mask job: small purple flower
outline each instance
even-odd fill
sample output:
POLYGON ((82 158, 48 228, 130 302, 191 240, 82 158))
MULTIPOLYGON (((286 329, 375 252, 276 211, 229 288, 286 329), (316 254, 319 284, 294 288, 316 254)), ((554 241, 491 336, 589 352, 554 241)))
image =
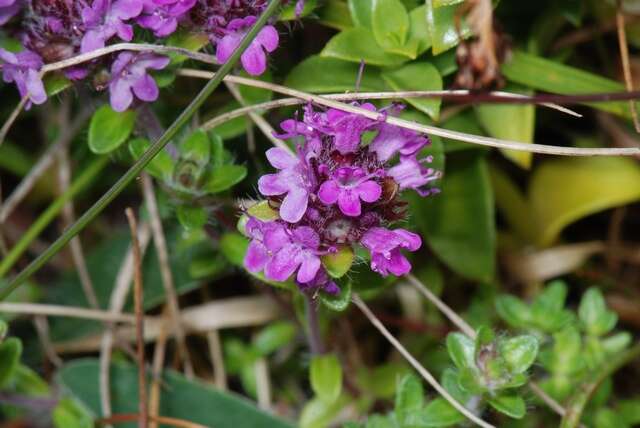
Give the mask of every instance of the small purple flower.
POLYGON ((377 154, 379 160, 385 162, 389 160, 398 152, 405 156, 414 154, 424 147, 430 144, 430 140, 413 131, 384 123, 380 125, 380 130, 371 143, 369 148, 377 154))
POLYGON ((411 271, 411 266, 409 262, 399 249, 406 249, 410 251, 415 251, 421 247, 421 239, 418 235, 403 229, 390 230, 380 227, 373 227, 362 237, 361 244, 371 252, 371 269, 386 277, 390 272, 396 276, 400 276, 406 274, 411 271))
POLYGON ((144 28, 152 30, 157 37, 165 37, 175 32, 178 25, 179 20, 184 17, 186 13, 190 11, 196 3, 197 0, 144 0, 143 14, 137 18, 137 22, 144 28))
POLYGON ((424 197, 439 191, 434 188, 424 190, 420 188, 431 182, 440 178, 442 173, 431 168, 425 167, 422 163, 431 163, 433 158, 429 156, 418 161, 415 154, 408 156, 401 156, 400 161, 397 165, 389 169, 388 173, 398 184, 401 190, 410 188, 414 190, 424 197))
POLYGON ((376 201, 380 198, 382 191, 381 185, 370 179, 374 176, 371 174, 367 175, 363 168, 343 167, 336 171, 331 179, 322 183, 318 191, 318 197, 324 204, 331 205, 337 202, 341 212, 348 216, 356 217, 361 214, 361 200, 365 202, 372 203, 376 201))
POLYGON ((297 284, 300 289, 304 291, 321 289, 327 293, 333 295, 339 294, 340 290, 337 284, 329 277, 324 268, 318 270, 316 275, 310 282, 306 283, 299 283, 297 284))
POLYGON ((20 0, 0 0, 0 26, 4 25, 7 22, 16 14, 17 14, 21 7, 21 4, 20 0))
MULTIPOLYGON (((279 41, 279 37, 277 31, 273 26, 268 25, 263 27, 245 51, 241 56, 241 62, 245 70, 251 75, 257 76, 261 74, 266 70, 267 60, 265 52, 272 52, 277 48, 279 41)), ((223 64, 228 61, 250 28, 257 20, 255 16, 248 16, 242 19, 233 19, 226 27, 226 34, 222 39, 217 42, 216 57, 219 63, 223 64)))
POLYGON ((277 281, 285 281, 297 270, 296 280, 300 283, 305 284, 314 280, 321 267, 319 255, 320 238, 314 230, 306 226, 301 226, 290 230, 282 224, 275 222, 263 222, 250 217, 246 227, 247 232, 252 239, 246 254, 244 264, 250 272, 259 272, 263 270, 267 279, 277 281))
POLYGON ((258 184, 259 191, 266 196, 276 196, 286 194, 280 208, 280 215, 283 220, 292 223, 298 222, 303 216, 307 209, 309 194, 309 190, 312 186, 312 182, 306 162, 285 150, 281 148, 271 148, 265 153, 271 165, 280 170, 278 173, 265 175, 260 178, 258 184))
POLYGON ((82 11, 82 20, 87 29, 87 31, 81 41, 81 52, 84 53, 90 52, 104 47, 106 42, 117 34, 120 39, 127 41, 131 41, 133 37, 133 27, 123 22, 136 17, 142 12, 143 6, 142 0, 117 0, 112 3, 111 0, 94 0, 91 7, 85 7, 82 11))
POLYGON ((0 48, 0 61, 2 61, 2 66, 3 80, 8 83, 15 82, 22 97, 29 96, 29 101, 26 107, 29 108, 32 103, 37 104, 41 104, 45 102, 47 97, 43 83, 39 73, 40 68, 43 66, 43 61, 39 55, 29 50, 24 50, 18 53, 13 53, 0 48))
POLYGON ((155 80, 147 73, 147 69, 152 69, 159 70, 167 66, 170 62, 169 58, 149 53, 141 53, 123 52, 118 55, 111 68, 111 80, 109 84, 110 96, 110 102, 113 109, 119 112, 125 111, 132 103, 134 94, 140 100, 149 102, 154 101, 158 98, 159 90, 155 80))
MULTIPOLYGON (((350 113, 335 109, 329 109, 326 113, 326 121, 330 129, 327 129, 327 134, 335 136, 334 147, 342 154, 352 153, 357 150, 361 142, 363 132, 375 125, 376 122, 358 114, 350 113)), ((369 103, 359 105, 356 103, 355 105, 367 110, 376 111, 375 106, 369 103)))

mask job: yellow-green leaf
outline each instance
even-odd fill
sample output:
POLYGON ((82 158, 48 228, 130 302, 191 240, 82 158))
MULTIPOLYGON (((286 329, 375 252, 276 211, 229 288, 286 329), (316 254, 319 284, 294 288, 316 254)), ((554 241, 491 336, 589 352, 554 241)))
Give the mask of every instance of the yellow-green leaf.
POLYGON ((331 57, 359 63, 362 59, 369 65, 389 66, 398 65, 406 61, 405 57, 391 53, 387 53, 376 43, 372 32, 364 27, 355 27, 341 32, 332 38, 326 45, 321 54, 323 57, 331 57))
MULTIPOLYGON (((414 62, 393 71, 383 73, 383 77, 388 84, 395 90, 400 91, 413 91, 442 90, 442 79, 437 69, 431 64, 427 62, 414 62)), ((406 101, 435 120, 438 118, 441 104, 441 100, 437 98, 432 99, 422 98, 407 98, 406 101)))
POLYGON ((345 275, 350 269, 353 263, 355 255, 351 247, 349 246, 342 246, 336 253, 332 253, 322 256, 322 263, 326 269, 329 275, 335 278, 339 278, 345 275))

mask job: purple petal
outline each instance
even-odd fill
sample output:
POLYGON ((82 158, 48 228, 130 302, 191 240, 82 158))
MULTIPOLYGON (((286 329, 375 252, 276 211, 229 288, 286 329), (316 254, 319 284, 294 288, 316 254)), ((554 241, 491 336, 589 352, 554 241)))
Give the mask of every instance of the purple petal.
POLYGON ((287 182, 283 178, 280 173, 275 174, 268 174, 261 177, 258 182, 258 188, 261 194, 267 196, 273 196, 280 195, 285 193, 289 190, 289 186, 287 182))
POLYGON ((357 193, 352 189, 342 189, 339 195, 338 200, 338 205, 340 209, 345 215, 355 217, 359 216, 361 213, 361 206, 360 199, 357 193))
POLYGON ((273 26, 267 25, 260 31, 255 40, 261 44, 264 49, 268 52, 274 51, 277 47, 279 43, 279 36, 277 30, 273 26))
POLYGON ((267 250, 264 245, 254 240, 249 244, 244 260, 244 266, 251 272, 255 273, 263 270, 265 265, 269 258, 267 250))
POLYGON ((291 244, 291 240, 287 232, 284 227, 280 226, 279 224, 275 224, 274 227, 270 228, 265 231, 264 238, 264 243, 266 247, 270 252, 274 253, 278 251, 285 246, 291 244))
POLYGON ((243 35, 237 34, 230 34, 225 36, 217 43, 216 50, 216 58, 219 63, 222 64, 226 63, 240 43, 243 35))
POLYGON ((267 279, 278 281, 285 281, 293 274, 299 265, 297 260, 300 250, 296 245, 287 245, 277 252, 273 258, 267 262, 264 272, 267 279))
POLYGON ((29 93, 29 97, 31 101, 35 104, 41 104, 46 101, 47 97, 44 86, 39 74, 36 70, 30 69, 27 72, 26 83, 26 87, 29 93))
POLYGON ((111 14, 118 19, 125 20, 137 17, 142 12, 143 6, 143 2, 140 0, 118 0, 112 4, 111 9, 111 14))
POLYGON ((293 232, 293 236, 296 242, 300 243, 306 248, 310 249, 317 250, 320 245, 320 240, 319 235, 310 227, 306 226, 302 226, 297 228, 293 232))
POLYGON ((308 200, 308 194, 307 190, 295 189, 289 191, 287 195, 284 199, 280 208, 280 215, 282 219, 290 223, 296 223, 302 219, 307 208, 308 200))
POLYGON ((412 232, 400 228, 393 231, 402 241, 401 246, 411 251, 416 251, 421 247, 422 241, 420 236, 412 232))
POLYGON ((133 82, 132 88, 135 94, 140 100, 148 102, 154 101, 158 98, 159 90, 154 79, 150 75, 145 75, 141 78, 133 82))
POLYGON ((338 184, 333 180, 323 182, 318 191, 318 197, 323 203, 328 205, 335 204, 337 201, 341 190, 338 184))
POLYGON ((307 283, 313 280, 319 270, 321 266, 321 261, 318 257, 310 253, 305 253, 302 261, 300 265, 297 276, 297 281, 301 283, 307 283))
POLYGON ((129 83, 123 79, 117 79, 109 85, 110 93, 110 102, 111 106, 114 110, 118 112, 122 112, 128 109, 131 104, 133 100, 133 95, 129 83))
POLYGON ((272 148, 266 151, 266 156, 269 161, 271 165, 278 169, 282 169, 293 168, 300 162, 298 158, 290 152, 281 148, 272 148))
POLYGON ((254 40, 241 56, 241 62, 245 71, 252 76, 257 76, 262 74, 266 69, 267 64, 266 55, 259 43, 254 40))
POLYGON ((387 269, 392 273, 397 276, 405 275, 411 271, 411 265, 405 256, 401 254, 400 250, 396 250, 391 253, 391 257, 388 261, 387 265, 387 269))
POLYGON ((103 48, 105 44, 105 39, 102 33, 95 30, 88 30, 85 34, 81 42, 81 53, 91 52, 95 50, 103 48))
POLYGON ((133 38, 133 28, 131 25, 120 23, 116 23, 115 28, 116 32, 121 39, 125 41, 131 41, 133 38))
POLYGON ((377 201, 380 197, 382 193, 382 189, 380 185, 372 180, 362 183, 356 187, 359 194, 359 196, 363 201, 371 203, 377 201))

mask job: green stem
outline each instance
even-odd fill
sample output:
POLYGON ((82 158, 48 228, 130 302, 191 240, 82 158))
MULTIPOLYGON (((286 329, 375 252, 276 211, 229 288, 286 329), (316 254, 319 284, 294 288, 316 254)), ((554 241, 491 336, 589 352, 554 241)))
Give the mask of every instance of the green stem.
POLYGON ((561 422, 560 428, 575 428, 579 426, 582 414, 592 395, 601 383, 619 369, 631 361, 640 356, 640 343, 637 344, 607 362, 595 373, 591 377, 579 386, 577 391, 570 399, 566 408, 566 413, 561 422))
POLYGON ((90 166, 82 172, 66 191, 53 201, 22 236, 7 255, 0 263, 0 278, 6 275, 32 242, 56 217, 63 208, 66 203, 74 197, 96 178, 102 169, 107 165, 109 158, 105 156, 94 160, 90 166))
POLYGON ((225 76, 230 72, 246 49, 269 19, 279 7, 281 0, 271 0, 269 5, 251 29, 245 36, 228 61, 222 65, 214 76, 166 131, 110 189, 90 208, 60 237, 45 251, 22 271, 6 286, 0 290, 0 300, 4 300, 8 295, 38 270, 54 255, 91 222, 131 181, 137 177, 151 160, 165 147, 176 133, 185 125, 204 102, 219 85, 225 76))

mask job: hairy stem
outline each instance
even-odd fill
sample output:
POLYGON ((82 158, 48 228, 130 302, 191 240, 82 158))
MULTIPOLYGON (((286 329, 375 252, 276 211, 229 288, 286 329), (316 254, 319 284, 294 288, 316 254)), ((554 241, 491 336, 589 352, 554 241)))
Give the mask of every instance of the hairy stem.
POLYGON ((105 207, 123 191, 132 180, 136 178, 147 165, 169 142, 176 133, 182 128, 217 87, 236 64, 240 57, 267 21, 276 12, 282 0, 271 0, 269 5, 251 29, 245 36, 230 58, 220 69, 166 131, 103 196, 90 208, 60 237, 44 252, 15 277, 11 282, 0 290, 0 300, 4 300, 8 295, 38 270, 52 257, 59 251, 75 236, 100 214, 105 207))
POLYGON ((303 293, 305 300, 305 311, 307 322, 309 347, 312 354, 317 355, 322 355, 325 351, 321 336, 318 315, 318 306, 312 295, 308 293, 303 293))

